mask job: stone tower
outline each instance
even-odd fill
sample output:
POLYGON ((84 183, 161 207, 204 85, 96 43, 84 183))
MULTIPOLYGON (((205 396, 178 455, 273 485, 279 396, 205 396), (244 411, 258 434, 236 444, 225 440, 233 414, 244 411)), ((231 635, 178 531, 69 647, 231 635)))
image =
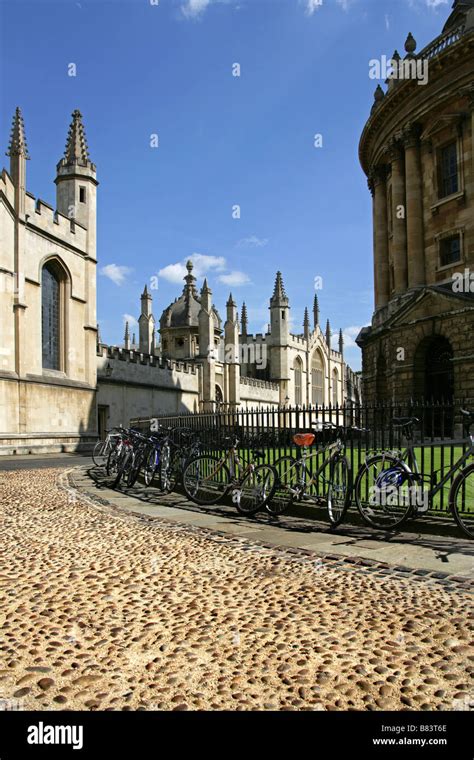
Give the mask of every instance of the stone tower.
POLYGON ((57 165, 57 175, 55 181, 57 188, 57 210, 62 214, 78 223, 87 230, 88 254, 96 260, 96 217, 97 207, 96 190, 98 183, 96 177, 96 167, 89 159, 89 154, 81 112, 76 109, 72 114, 72 121, 69 129, 64 156, 57 165))
POLYGON ((216 396, 215 362, 217 357, 217 347, 215 346, 214 325, 214 321, 212 305, 212 293, 205 278, 201 292, 201 308, 198 315, 199 333, 199 355, 202 360, 202 366, 203 370, 202 375, 202 389, 203 411, 213 411, 215 406, 216 396))
POLYGON ((228 394, 228 401, 231 406, 237 406, 240 401, 240 377, 239 354, 239 324, 236 304, 231 293, 226 305, 227 315, 227 319, 224 327, 225 343, 225 359, 227 372, 228 394))
POLYGON ((280 403, 284 403, 287 393, 287 389, 290 378, 289 343, 290 343, 289 320, 289 301, 285 291, 281 273, 278 271, 276 277, 273 295, 270 301, 270 312, 271 320, 270 324, 271 338, 270 370, 271 378, 280 380, 280 403))
POLYGON ((148 292, 147 286, 145 285, 144 290, 141 296, 141 313, 138 321, 139 323, 139 349, 141 353, 152 354, 154 353, 154 344, 155 322, 152 312, 152 297, 148 292))

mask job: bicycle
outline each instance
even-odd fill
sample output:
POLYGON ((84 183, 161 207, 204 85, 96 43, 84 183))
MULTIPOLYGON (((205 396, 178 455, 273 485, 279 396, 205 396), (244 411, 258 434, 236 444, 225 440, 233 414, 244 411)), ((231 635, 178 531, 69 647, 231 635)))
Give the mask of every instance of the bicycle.
POLYGON ((120 427, 115 427, 110 430, 106 431, 106 438, 103 440, 99 440, 95 445, 92 454, 92 458, 95 465, 102 468, 106 466, 107 460, 110 453, 116 446, 120 439, 123 429, 120 427))
MULTIPOLYGON (((277 482, 277 474, 275 468, 268 464, 243 463, 238 452, 239 439, 234 435, 223 440, 228 444, 225 451, 221 456, 203 454, 191 460, 187 465, 183 474, 183 487, 189 499, 200 506, 211 506, 223 499, 228 493, 232 493, 232 500, 240 514, 255 515, 272 498, 277 482)), ((266 455, 260 451, 253 451, 254 457, 258 460, 266 455)))
POLYGON ((344 428, 331 422, 311 422, 314 429, 311 433, 299 433, 293 436, 293 442, 302 451, 298 459, 288 455, 279 458, 274 465, 278 474, 277 496, 265 506, 267 511, 274 516, 282 515, 294 502, 310 501, 317 504, 325 504, 332 527, 337 527, 343 520, 350 504, 352 485, 352 472, 349 460, 346 455, 346 438, 349 432, 356 433, 367 432, 359 428, 344 428), (325 458, 313 474, 308 470, 307 463, 321 456, 325 458), (316 440, 323 447, 314 452, 308 451, 316 440), (329 467, 329 475, 325 474, 329 467))
POLYGON ((392 530, 401 526, 410 518, 415 518, 432 508, 434 498, 451 479, 452 481, 449 493, 449 508, 461 530, 472 539, 474 535, 474 463, 466 465, 469 458, 474 457, 474 435, 470 433, 470 428, 474 421, 474 412, 461 410, 467 434, 463 444, 469 443, 468 450, 445 472, 440 481, 436 483, 437 472, 432 476, 423 476, 420 472, 413 437, 413 428, 420 421, 415 417, 392 418, 392 426, 401 429, 407 444, 403 451, 385 451, 368 458, 358 471, 354 488, 356 503, 362 517, 367 524, 373 527, 392 530), (429 487, 425 490, 424 483, 429 481, 429 487))

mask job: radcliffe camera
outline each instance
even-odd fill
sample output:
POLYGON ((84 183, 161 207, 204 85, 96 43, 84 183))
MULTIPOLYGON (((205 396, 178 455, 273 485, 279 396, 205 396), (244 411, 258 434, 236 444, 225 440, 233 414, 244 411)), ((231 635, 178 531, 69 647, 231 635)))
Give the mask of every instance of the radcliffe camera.
POLYGON ((194 754, 199 740, 242 754, 262 736, 266 755, 309 743, 315 755, 391 757, 411 746, 427 757, 472 760, 467 715, 474 709, 472 611, 474 502, 474 0, 0 0, 0 140, 4 156, 0 178, 0 760, 40 753, 128 759, 150 748, 156 756, 173 747, 194 754))

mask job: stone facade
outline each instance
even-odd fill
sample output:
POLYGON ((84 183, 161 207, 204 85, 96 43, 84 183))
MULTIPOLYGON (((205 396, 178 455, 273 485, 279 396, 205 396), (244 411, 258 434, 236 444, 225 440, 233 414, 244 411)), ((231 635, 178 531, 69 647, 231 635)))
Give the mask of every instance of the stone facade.
POLYGON ((363 390, 366 401, 407 401, 411 399, 462 399, 467 403, 474 401, 474 354, 472 336, 474 324, 474 0, 456 0, 442 34, 417 55, 415 39, 409 34, 404 62, 425 63, 429 72, 427 84, 421 86, 416 79, 390 79, 386 94, 379 86, 375 94, 375 102, 360 141, 360 159, 373 196, 375 310, 371 326, 363 329, 357 340, 363 351, 363 390))
POLYGON ((0 179, 0 446, 2 452, 40 450, 50 447, 67 450, 90 444, 97 436, 96 393, 96 187, 95 166, 89 161, 79 112, 74 112, 64 157, 58 164, 56 180, 57 188, 56 209, 26 191, 26 163, 29 159, 21 114, 18 108, 14 117, 9 149, 10 171, 3 170, 0 179), (43 367, 42 344, 42 290, 49 272, 57 290, 57 311, 54 316, 55 330, 51 335, 54 345, 52 367, 43 367))

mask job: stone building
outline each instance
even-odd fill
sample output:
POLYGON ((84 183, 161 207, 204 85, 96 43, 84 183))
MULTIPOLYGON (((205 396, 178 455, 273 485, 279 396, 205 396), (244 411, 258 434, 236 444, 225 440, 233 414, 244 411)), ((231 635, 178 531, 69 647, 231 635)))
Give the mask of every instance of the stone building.
POLYGON ((318 304, 315 300, 313 326, 306 311, 302 335, 290 332, 290 304, 279 272, 270 303, 270 325, 267 334, 249 335, 245 305, 240 319, 232 295, 227 301, 225 323, 218 315, 207 280, 198 291, 191 261, 188 265, 182 294, 161 313, 158 344, 152 297, 146 286, 141 296, 137 343, 127 324, 122 348, 103 344, 98 333, 96 313, 96 167, 90 160, 81 113, 74 110, 65 149, 56 171, 56 209, 27 191, 26 172, 28 153, 22 116, 16 109, 9 147, 10 171, 3 170, 0 179, 0 453, 72 450, 89 447, 107 427, 129 423, 130 419, 183 412, 213 411, 217 409, 339 403, 348 398, 359 400, 359 377, 344 362, 341 332, 338 351, 332 350, 329 321, 323 334, 320 328, 318 304))
POLYGON ((56 208, 28 193, 26 181, 28 153, 22 116, 18 108, 14 117, 9 147, 10 171, 3 170, 0 179, 0 452, 74 448, 94 441, 97 430, 95 400, 97 379, 96 362, 96 169, 89 159, 80 113, 75 110, 69 131, 64 155, 56 167, 56 208))
MULTIPOLYGON (((338 337, 338 351, 331 348, 331 329, 328 319, 324 333, 320 328, 318 298, 314 298, 312 327, 306 308, 302 334, 296 335, 290 331, 291 311, 281 273, 277 273, 273 294, 269 301, 270 321, 268 333, 252 335, 248 331, 247 309, 243 303, 239 321, 236 303, 231 294, 226 305, 226 319, 224 324, 212 300, 212 293, 206 279, 198 292, 192 261, 188 261, 183 292, 163 311, 159 321, 160 342, 155 344, 151 355, 130 339, 130 328, 126 324, 123 347, 109 347, 99 342, 98 393, 99 417, 103 417, 103 425, 116 424, 128 416, 135 418, 163 412, 203 411, 291 406, 340 404, 346 401, 360 403, 360 374, 352 371, 344 361, 342 330, 338 337)), ((154 322, 151 297, 145 288, 141 301, 143 315, 145 292, 147 313, 154 322)))
POLYGON ((421 85, 415 77, 389 77, 387 89, 377 88, 373 107, 360 139, 360 160, 373 196, 375 310, 371 326, 362 329, 357 340, 363 352, 363 394, 366 401, 404 401, 412 399, 464 399, 466 404, 474 401, 474 0, 457 0, 441 34, 417 55, 414 36, 408 35, 403 60, 396 51, 392 61, 415 74, 418 65, 428 66, 427 84, 421 85))

